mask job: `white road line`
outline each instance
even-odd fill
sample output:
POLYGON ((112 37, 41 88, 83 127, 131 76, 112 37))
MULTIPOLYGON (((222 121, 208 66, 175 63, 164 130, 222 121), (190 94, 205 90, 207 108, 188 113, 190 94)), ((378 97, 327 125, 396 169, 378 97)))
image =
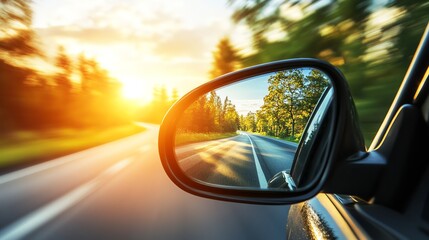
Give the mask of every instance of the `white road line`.
POLYGON ((142 153, 150 150, 152 147, 151 145, 145 145, 139 148, 139 152, 142 153))
POLYGON ((52 202, 32 212, 11 224, 2 230, 0 232, 0 240, 15 240, 23 238, 35 230, 39 228, 70 208, 89 195, 96 189, 101 186, 104 180, 116 174, 132 162, 132 158, 127 158, 113 165, 92 180, 78 187, 52 202))
POLYGON ((250 137, 247 133, 242 132, 242 134, 246 135, 248 137, 251 144, 253 155, 256 167, 257 174, 260 186, 260 188, 264 189, 268 188, 268 184, 266 178, 266 177, 263 171, 256 153, 254 145, 250 137))
POLYGON ((42 163, 12 172, 0 176, 0 185, 5 183, 25 177, 46 170, 65 164, 69 163, 69 162, 91 156, 91 157, 96 156, 99 158, 103 157, 104 158, 107 153, 104 149, 110 149, 109 146, 115 146, 119 143, 123 143, 125 139, 132 139, 136 138, 141 134, 137 134, 122 139, 116 140, 112 142, 107 143, 79 152, 75 153, 42 163))
POLYGON ((38 164, 34 166, 29 167, 9 173, 5 174, 0 177, 0 184, 3 184, 17 179, 37 173, 57 166, 62 165, 77 159, 81 158, 83 154, 79 153, 80 154, 75 154, 71 156, 62 157, 57 160, 50 161, 38 164))

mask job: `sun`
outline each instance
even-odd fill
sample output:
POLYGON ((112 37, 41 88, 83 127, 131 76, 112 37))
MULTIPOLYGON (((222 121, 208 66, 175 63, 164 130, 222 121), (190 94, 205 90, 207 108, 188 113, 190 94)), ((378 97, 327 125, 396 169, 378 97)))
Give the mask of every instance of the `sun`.
POLYGON ((122 83, 122 95, 125 99, 130 100, 141 102, 147 102, 151 100, 152 98, 152 94, 151 89, 153 88, 144 82, 144 81, 132 79, 119 79, 122 83))

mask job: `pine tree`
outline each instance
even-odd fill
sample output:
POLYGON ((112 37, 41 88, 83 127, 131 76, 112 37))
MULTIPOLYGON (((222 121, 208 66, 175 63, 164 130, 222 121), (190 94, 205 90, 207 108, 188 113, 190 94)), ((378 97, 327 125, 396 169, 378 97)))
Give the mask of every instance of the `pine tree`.
POLYGON ((213 78, 220 76, 233 71, 240 67, 240 60, 241 58, 237 50, 231 44, 229 39, 225 37, 220 40, 217 46, 217 50, 213 52, 213 58, 212 69, 210 72, 210 77, 213 78))

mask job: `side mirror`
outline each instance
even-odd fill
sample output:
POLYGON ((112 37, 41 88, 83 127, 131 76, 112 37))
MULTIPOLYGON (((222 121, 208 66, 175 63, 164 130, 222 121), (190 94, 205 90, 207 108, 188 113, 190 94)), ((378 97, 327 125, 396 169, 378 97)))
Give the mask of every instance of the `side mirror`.
POLYGON ((346 82, 339 70, 328 63, 315 59, 293 59, 268 63, 248 68, 222 76, 195 89, 183 97, 169 110, 162 123, 159 135, 159 151, 163 167, 172 181, 182 189, 193 194, 216 199, 252 203, 288 204, 303 201, 312 197, 322 190, 339 145, 337 141, 354 105, 351 100, 346 82))

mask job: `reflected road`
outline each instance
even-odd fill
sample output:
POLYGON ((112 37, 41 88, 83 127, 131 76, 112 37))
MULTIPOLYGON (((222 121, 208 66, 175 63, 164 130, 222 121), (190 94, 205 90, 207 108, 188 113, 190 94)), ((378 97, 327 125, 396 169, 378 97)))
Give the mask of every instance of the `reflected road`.
POLYGON ((244 132, 239 132, 240 134, 236 136, 228 138, 184 145, 176 148, 176 153, 180 166, 186 174, 194 178, 210 183, 231 186, 259 187, 263 188, 267 188, 267 182, 277 173, 283 170, 290 170, 295 152, 298 144, 267 137, 244 132))
POLYGON ((8 174, 0 176, 0 239, 286 239, 285 228, 289 206, 265 206, 224 202, 196 197, 181 190, 170 181, 162 169, 157 150, 157 142, 158 126, 151 126, 147 131, 133 136, 8 174))

